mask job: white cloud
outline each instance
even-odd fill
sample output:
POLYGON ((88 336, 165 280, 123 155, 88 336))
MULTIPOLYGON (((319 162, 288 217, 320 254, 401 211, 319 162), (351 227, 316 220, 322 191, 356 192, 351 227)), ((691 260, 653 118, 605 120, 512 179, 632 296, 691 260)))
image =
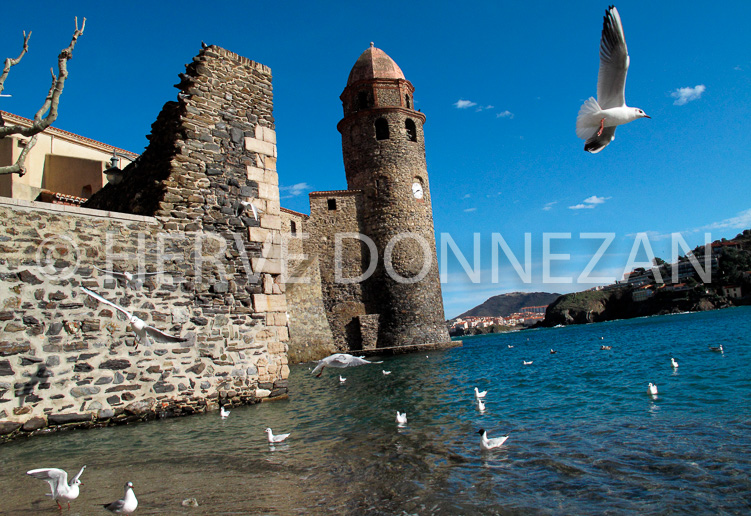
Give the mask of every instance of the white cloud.
POLYGON ((742 71, 743 69, 740 65, 736 65, 733 69, 736 71, 742 71))
POLYGON ((496 117, 497 118, 507 118, 512 119, 514 118, 514 114, 507 110, 497 114, 496 117))
POLYGON ((602 204, 612 197, 599 197, 594 195, 585 199, 582 203, 571 206, 568 208, 574 210, 585 209, 594 209, 597 205, 602 204))
POLYGON ((295 197, 301 195, 307 191, 312 190, 311 186, 304 182, 288 186, 280 186, 279 188, 280 192, 285 192, 288 194, 282 197, 286 198, 295 197))
POLYGON ((593 204, 601 204, 605 202, 607 200, 611 198, 612 197, 599 197, 594 195, 589 197, 583 201, 584 203, 593 204))
POLYGON ((471 207, 473 208, 468 208, 463 210, 464 212, 468 212, 467 213, 476 211, 478 209, 475 207, 471 207))
POLYGON ((558 203, 558 201, 551 201, 553 202, 546 203, 544 207, 541 209, 544 211, 550 211, 554 205, 558 203))
POLYGON ((710 224, 698 230, 728 229, 746 229, 751 228, 751 208, 741 212, 736 216, 717 222, 710 224))
POLYGON ((453 104, 456 108, 460 109, 464 109, 478 105, 476 104, 478 103, 467 100, 460 99, 460 100, 453 104))
POLYGON ((468 193, 466 194, 461 198, 463 199, 467 199, 471 198, 471 194, 468 193))
POLYGON ((680 88, 670 93, 671 97, 675 98, 674 105, 680 106, 692 101, 699 99, 706 89, 705 85, 701 84, 692 88, 690 87, 680 88))

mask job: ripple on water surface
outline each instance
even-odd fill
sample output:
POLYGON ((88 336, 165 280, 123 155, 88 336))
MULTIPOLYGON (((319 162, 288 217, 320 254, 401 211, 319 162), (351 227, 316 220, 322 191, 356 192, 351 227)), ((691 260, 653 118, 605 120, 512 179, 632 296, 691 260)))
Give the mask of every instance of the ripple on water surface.
POLYGON ((69 432, 16 441, 0 447, 0 483, 4 497, 1 513, 58 512, 45 494, 47 484, 23 475, 28 468, 56 466, 72 471, 87 463, 81 494, 70 514, 90 514, 95 505, 120 497, 124 481, 134 481, 140 514, 459 514, 748 513, 751 509, 751 448, 749 344, 751 308, 728 310, 467 338, 461 349, 384 358, 384 364, 346 369, 347 382, 340 384, 337 370, 326 370, 321 378, 311 377, 308 364, 292 367, 289 400, 233 409, 229 419, 221 420, 217 413, 98 430, 69 432), (511 434, 504 447, 484 454, 479 448, 479 428, 485 428, 491 437, 511 434), (276 433, 293 432, 287 442, 270 448, 262 431, 268 426, 276 433), (488 391, 485 412, 480 412, 474 399, 474 387, 488 391), (394 418, 397 410, 408 413, 408 425, 398 429, 394 418), (200 507, 184 508, 179 502, 195 496, 200 507), (648 382, 658 384, 659 394, 653 398, 646 391, 648 382), (712 353, 707 348, 723 342, 726 353, 712 353), (676 371, 669 365, 672 356, 681 364, 676 371))

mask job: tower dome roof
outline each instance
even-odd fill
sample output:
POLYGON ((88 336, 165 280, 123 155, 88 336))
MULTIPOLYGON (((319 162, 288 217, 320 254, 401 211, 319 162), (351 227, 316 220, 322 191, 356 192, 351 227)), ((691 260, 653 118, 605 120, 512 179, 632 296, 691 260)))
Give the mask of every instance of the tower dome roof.
POLYGON ((350 72, 347 83, 348 86, 360 81, 374 79, 405 79, 404 74, 396 63, 383 51, 375 47, 371 41, 370 47, 363 52, 358 59, 350 72))

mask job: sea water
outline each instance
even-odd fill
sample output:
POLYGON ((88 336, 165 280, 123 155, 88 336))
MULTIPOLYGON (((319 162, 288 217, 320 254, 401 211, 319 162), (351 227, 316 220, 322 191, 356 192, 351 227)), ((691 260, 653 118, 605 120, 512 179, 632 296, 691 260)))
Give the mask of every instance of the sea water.
POLYGON ((95 430, 63 432, 0 444, 0 514, 57 513, 56 505, 46 496, 47 484, 23 474, 34 467, 62 467, 73 474, 86 463, 81 494, 68 514, 97 514, 97 505, 122 497, 122 484, 131 480, 140 503, 137 514, 465 514, 750 514, 751 507, 751 307, 464 338, 463 348, 384 358, 382 363, 340 370, 327 368, 320 379, 310 375, 311 363, 291 367, 289 400, 234 408, 225 421, 217 413, 95 430), (510 436, 502 448, 488 452, 480 451, 478 430, 483 428, 490 437, 510 436), (284 444, 269 446, 263 430, 292 434, 284 444), (478 411, 473 387, 488 391, 485 412, 478 411), (408 414, 408 425, 399 429, 394 418, 397 410, 408 414), (659 387, 656 398, 646 392, 650 381, 659 387), (182 507, 182 500, 196 498, 199 507, 182 507), (725 352, 709 351, 722 343, 725 352))

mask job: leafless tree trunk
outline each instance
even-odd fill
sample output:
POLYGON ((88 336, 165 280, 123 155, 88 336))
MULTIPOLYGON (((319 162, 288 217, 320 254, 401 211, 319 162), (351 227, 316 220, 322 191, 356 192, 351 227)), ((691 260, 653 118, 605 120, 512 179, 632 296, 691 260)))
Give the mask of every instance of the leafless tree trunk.
MULTIPOLYGON (((59 98, 64 86, 65 81, 68 75, 67 66, 67 61, 72 58, 72 53, 78 38, 84 32, 86 18, 83 18, 82 27, 78 29, 78 21, 76 16, 75 21, 75 29, 69 46, 61 51, 58 57, 58 65, 59 73, 57 77, 51 68, 52 84, 43 104, 35 115, 33 124, 29 127, 17 125, 5 125, 4 121, 0 115, 0 139, 13 135, 19 135, 31 138, 25 142, 23 150, 14 164, 8 166, 0 167, 0 174, 17 174, 22 177, 26 172, 25 161, 28 153, 36 142, 37 134, 43 131, 57 119, 59 98)), ((9 58, 5 60, 5 65, 0 78, 0 94, 3 90, 5 82, 11 67, 19 63, 28 50, 28 44, 31 34, 24 33, 24 39, 23 48, 18 58, 14 59, 9 58)))

